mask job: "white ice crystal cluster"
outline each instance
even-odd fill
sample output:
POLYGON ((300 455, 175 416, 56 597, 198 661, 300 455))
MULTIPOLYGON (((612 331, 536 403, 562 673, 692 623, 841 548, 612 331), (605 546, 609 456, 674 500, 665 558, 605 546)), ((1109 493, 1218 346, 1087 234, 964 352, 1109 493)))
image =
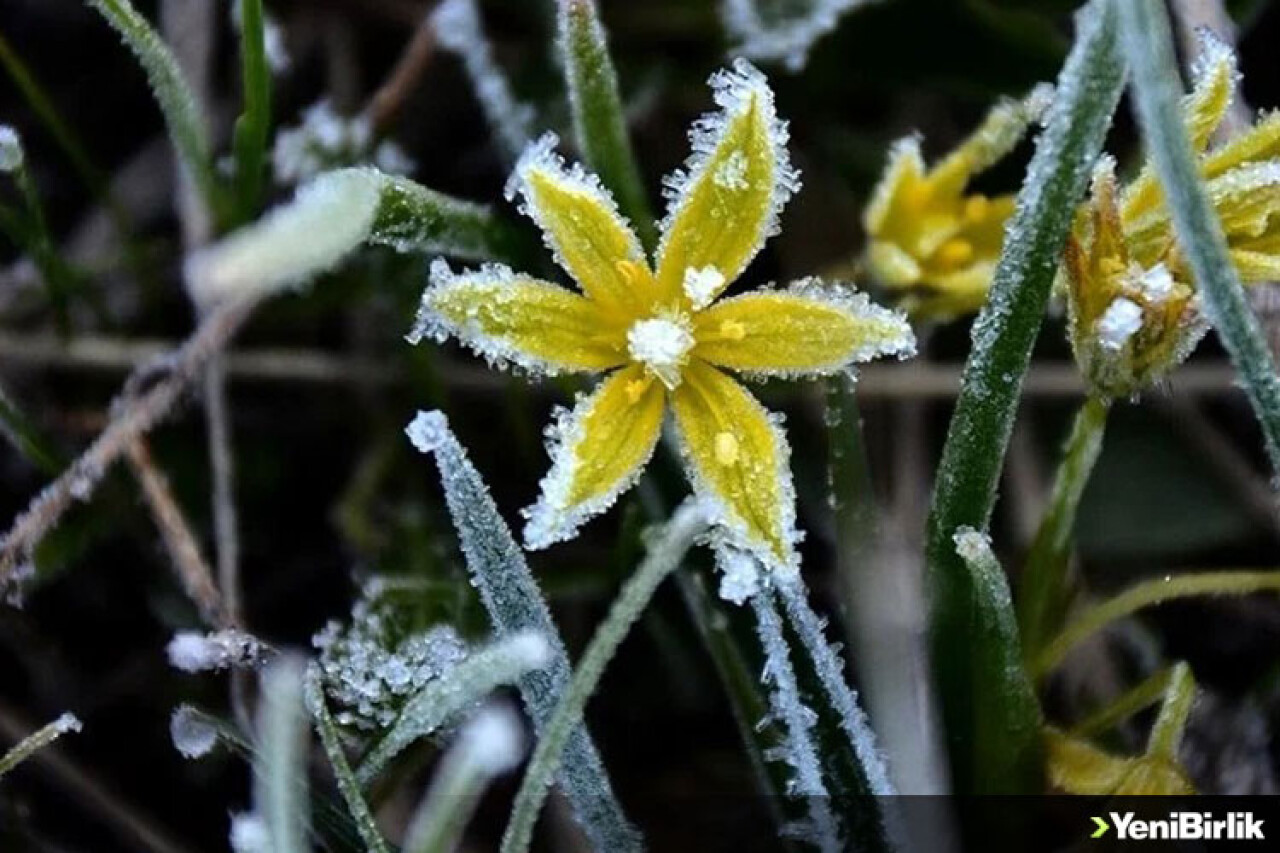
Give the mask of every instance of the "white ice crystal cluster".
POLYGON ((328 170, 345 166, 368 163, 389 174, 409 174, 417 166, 396 143, 386 140, 376 141, 370 124, 364 116, 345 117, 338 114, 328 101, 322 101, 304 110, 301 125, 283 129, 277 134, 273 150, 273 165, 277 181, 284 185, 298 184, 328 170))
POLYGON ((319 654, 319 663, 326 693, 336 706, 334 717, 340 725, 366 732, 382 731, 394 723, 407 702, 427 684, 453 669, 467 655, 467 646, 452 627, 440 625, 423 632, 406 633, 394 610, 380 594, 380 585, 374 581, 355 605, 349 623, 331 622, 312 639, 319 654))

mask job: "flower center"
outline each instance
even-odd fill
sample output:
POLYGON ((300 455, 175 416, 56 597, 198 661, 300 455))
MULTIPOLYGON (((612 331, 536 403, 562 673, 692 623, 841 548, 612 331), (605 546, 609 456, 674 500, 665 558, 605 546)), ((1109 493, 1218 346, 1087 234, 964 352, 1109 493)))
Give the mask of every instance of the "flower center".
POLYGON ((634 360, 641 363, 670 390, 680 384, 680 371, 696 341, 686 323, 679 320, 660 318, 652 318, 636 322, 629 330, 627 336, 629 352, 634 360))

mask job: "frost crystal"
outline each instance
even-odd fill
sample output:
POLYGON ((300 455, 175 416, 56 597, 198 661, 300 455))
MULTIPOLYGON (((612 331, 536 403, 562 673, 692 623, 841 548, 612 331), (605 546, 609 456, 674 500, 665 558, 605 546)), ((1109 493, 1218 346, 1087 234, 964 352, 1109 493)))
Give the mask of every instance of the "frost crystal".
POLYGON ((740 0, 723 0, 721 14, 725 26, 736 45, 733 52, 754 59, 768 61, 781 61, 787 69, 794 72, 802 69, 812 46, 823 36, 835 29, 841 15, 870 1, 868 0, 740 0))
POLYGON ((1147 299, 1154 303, 1164 302, 1174 292, 1175 282, 1170 272, 1164 263, 1159 263, 1142 274, 1137 281, 1138 288, 1147 299))
POLYGON ((12 126, 6 125, 0 125, 0 173, 13 173, 22 167, 24 160, 24 155, 19 136, 12 126))
POLYGON ((445 675, 466 655, 467 647, 452 627, 441 625, 420 633, 407 634, 395 610, 382 594, 382 586, 374 581, 353 607, 349 625, 331 621, 313 639, 326 692, 336 704, 335 720, 340 724, 365 732, 377 732, 392 726, 407 702, 428 683, 445 675))
POLYGON ((1119 351, 1142 327, 1143 316, 1142 307, 1125 297, 1119 297, 1113 301, 1099 319, 1097 325, 1097 333, 1102 346, 1110 351, 1119 351))
POLYGON ((230 831, 230 844, 234 853, 273 853, 271 846, 269 832, 266 824, 262 817, 255 813, 242 813, 232 816, 230 831))
POLYGON ((187 705, 182 705, 174 710, 170 722, 170 731, 172 742, 180 754, 188 759, 195 759, 207 755, 217 743, 217 730, 194 709, 187 705))
POLYGON ((685 362, 688 354, 696 342, 687 324, 676 320, 660 318, 637 321, 628 332, 627 336, 629 352, 632 357, 643 364, 670 389, 676 387, 680 381, 680 369, 685 362))
POLYGON ((758 592, 760 588, 760 566, 755 558, 730 546, 722 545, 715 550, 716 564, 722 574, 719 592, 721 598, 735 604, 742 604, 758 592))
POLYGON ((393 141, 383 141, 375 146, 372 129, 364 116, 344 117, 339 115, 328 101, 321 101, 304 110, 301 125, 282 129, 277 134, 272 154, 276 180, 283 185, 301 184, 331 169, 370 162, 384 172, 395 174, 410 174, 417 166, 393 141))
MULTIPOLYGON (((725 276, 712 265, 698 269, 690 268, 685 271, 683 282, 683 290, 695 309, 701 309, 710 304, 723 287, 725 283, 725 276)), ((741 152, 734 152, 734 156, 741 158, 741 152)))
POLYGON ((532 108, 516 101, 508 82, 494 60, 490 44, 484 33, 474 0, 443 0, 431 15, 440 45, 458 55, 462 60, 486 119, 494 130, 506 154, 513 159, 529 144, 534 116, 532 108))
POLYGON ((195 632, 178 632, 167 646, 167 654, 171 665, 177 669, 191 673, 195 673, 220 670, 232 667, 256 667, 262 663, 268 650, 266 646, 256 638, 240 631, 230 629, 206 634, 195 632))
POLYGON ((525 748, 525 739, 520 717, 508 704, 500 703, 485 706, 465 723, 459 736, 458 747, 469 762, 485 775, 490 777, 509 772, 521 762, 525 748))

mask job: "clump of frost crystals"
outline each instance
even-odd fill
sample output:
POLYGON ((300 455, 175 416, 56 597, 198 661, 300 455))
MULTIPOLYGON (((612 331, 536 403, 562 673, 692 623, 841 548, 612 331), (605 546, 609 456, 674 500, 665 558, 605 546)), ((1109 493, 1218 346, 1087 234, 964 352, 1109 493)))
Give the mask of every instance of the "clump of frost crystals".
POLYGON ((299 184, 333 168, 368 163, 387 173, 409 175, 417 166, 393 141, 376 142, 368 120, 365 116, 344 117, 338 114, 328 101, 321 101, 306 109, 299 125, 280 130, 276 136, 272 157, 276 180, 283 185, 299 184))
POLYGON ((355 604, 348 624, 331 621, 312 640, 319 654, 319 665, 325 691, 336 705, 335 719, 340 725, 364 732, 380 732, 395 722, 406 702, 429 682, 444 676, 467 655, 467 646, 452 627, 443 624, 420 632, 408 632, 397 612, 386 600, 380 583, 374 580, 355 604))
POLYGON ((175 634, 167 647, 167 653, 171 666, 184 672, 195 673, 216 671, 234 667, 256 667, 262 663, 269 650, 260 640, 242 631, 229 629, 206 634, 198 632, 185 631, 175 634))
POLYGON ((795 72, 804 68, 811 47, 822 37, 835 29, 841 15, 867 3, 871 0, 723 0, 720 10, 724 25, 734 45, 734 54, 763 61, 781 61, 787 70, 795 72))
POLYGON ((207 755, 217 743, 218 735, 216 728, 201 714, 189 705, 182 705, 174 710, 170 720, 170 735, 175 748, 186 759, 195 759, 207 755))
POLYGON ((13 127, 6 125, 0 125, 0 173, 13 173, 22 167, 24 160, 24 155, 19 136, 13 127))

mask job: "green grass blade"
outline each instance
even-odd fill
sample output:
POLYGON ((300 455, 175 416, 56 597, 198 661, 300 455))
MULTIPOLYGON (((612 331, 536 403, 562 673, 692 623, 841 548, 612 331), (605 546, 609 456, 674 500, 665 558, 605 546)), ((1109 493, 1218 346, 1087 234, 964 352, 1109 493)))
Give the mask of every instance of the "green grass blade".
POLYGON ((985 534, 964 528, 954 536, 957 553, 972 574, 974 624, 968 653, 971 663, 970 681, 975 697, 974 751, 977 758, 971 780, 972 791, 979 794, 1039 793, 1043 791, 1043 757, 1041 751, 1041 715, 1034 688, 1026 670, 1011 597, 1006 578, 985 534))
POLYGON ((931 631, 934 670, 942 702, 957 791, 971 791, 976 770, 973 738, 975 695, 968 680, 970 640, 974 625, 972 580, 967 569, 955 552, 952 537, 962 525, 985 530, 991 513, 1023 377, 1045 311, 1053 278, 1075 207, 1083 195, 1090 167, 1097 156, 1123 86, 1124 68, 1113 7, 1096 1, 1079 14, 1077 40, 1058 81, 1057 95, 1036 148, 995 274, 989 300, 972 329, 974 343, 940 463, 929 521, 927 553, 932 600, 931 631))
POLYGON ((154 29, 128 0, 87 0, 113 27, 140 62, 158 102, 179 159, 190 175, 208 209, 216 214, 221 210, 219 187, 213 173, 211 144, 201 109, 173 54, 154 29))
POLYGON ((0 757, 0 778, 11 771, 40 750, 68 732, 80 732, 81 722, 71 713, 65 713, 58 718, 25 738, 0 757))
POLYGON ((652 251, 658 242, 655 221, 630 144, 616 75, 607 46, 605 32, 594 0, 558 0, 559 39, 576 139, 584 160, 614 195, 623 214, 628 217, 647 250, 652 251))
POLYGON ((237 222, 245 222, 258 212, 262 201, 266 167, 266 152, 269 140, 271 112, 271 76, 265 48, 265 21, 262 0, 240 0, 240 36, 242 71, 243 110, 235 125, 233 146, 235 165, 237 222))
POLYGON ((1223 232, 1201 180, 1181 112, 1182 90, 1173 51, 1169 21, 1163 3, 1156 0, 1125 0, 1117 3, 1126 52, 1133 64, 1133 91, 1137 114, 1169 207, 1179 245, 1190 264, 1207 315, 1231 357, 1262 429, 1273 470, 1280 473, 1280 376, 1230 258, 1223 232))
POLYGON ((1066 606, 1067 571, 1071 550, 1071 538, 1081 498, 1102 448, 1110 402, 1091 395, 1084 403, 1077 415, 1056 476, 1048 508, 1039 527, 1024 566, 1019 592, 1019 620, 1024 648, 1028 655, 1034 655, 1047 639, 1059 629, 1066 606))

